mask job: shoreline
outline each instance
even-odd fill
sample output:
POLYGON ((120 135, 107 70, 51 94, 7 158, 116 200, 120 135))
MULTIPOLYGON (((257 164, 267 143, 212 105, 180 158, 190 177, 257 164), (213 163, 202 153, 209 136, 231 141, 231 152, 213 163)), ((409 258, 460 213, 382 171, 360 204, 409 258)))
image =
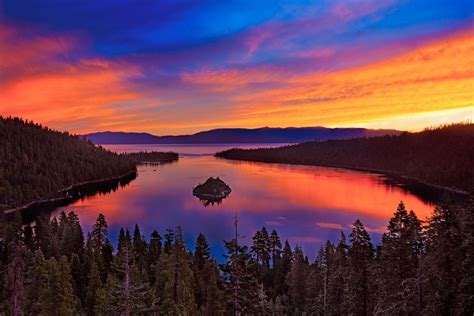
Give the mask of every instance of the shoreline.
POLYGON ((138 173, 136 169, 122 175, 114 177, 96 180, 88 181, 71 185, 65 188, 58 191, 58 194, 65 194, 62 196, 42 199, 33 201, 22 205, 18 207, 6 209, 4 210, 4 214, 10 214, 30 208, 34 206, 49 203, 55 203, 63 201, 67 201, 69 199, 74 199, 74 196, 68 195, 67 191, 81 188, 88 185, 105 183, 113 181, 119 181, 133 175, 136 177, 138 173))
POLYGON ((452 193, 469 196, 469 192, 459 189, 451 187, 444 186, 433 184, 417 178, 404 175, 398 173, 393 171, 370 168, 358 167, 353 167, 334 164, 310 164, 285 162, 281 162, 273 161, 271 162, 259 160, 250 160, 219 156, 214 155, 217 158, 222 159, 226 159, 236 161, 240 161, 261 163, 274 164, 284 164, 298 166, 310 166, 343 169, 358 171, 375 174, 387 176, 391 178, 396 178, 406 180, 414 181, 420 184, 436 189, 448 191, 452 193))
POLYGON ((155 165, 171 163, 176 162, 179 160, 177 159, 170 159, 168 160, 147 161, 143 161, 137 162, 137 165, 150 165, 157 164, 155 165))

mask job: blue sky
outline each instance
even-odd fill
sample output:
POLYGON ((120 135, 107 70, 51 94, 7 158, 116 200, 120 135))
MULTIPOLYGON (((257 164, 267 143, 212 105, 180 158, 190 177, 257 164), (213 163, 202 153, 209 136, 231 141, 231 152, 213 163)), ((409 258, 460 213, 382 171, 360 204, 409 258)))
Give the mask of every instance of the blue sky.
MULTIPOLYGON (((0 25, 3 30, 1 52, 7 60, 17 60, 2 65, 3 78, 0 83, 9 89, 27 81, 43 79, 40 84, 34 81, 34 87, 46 85, 53 79, 64 83, 64 88, 49 94, 34 90, 26 100, 19 100, 14 89, 0 96, 10 104, 14 95, 17 99, 3 110, 9 114, 20 115, 49 124, 56 128, 76 131, 116 129, 144 130, 159 133, 175 133, 230 126, 253 127, 261 126, 350 125, 385 126, 393 119, 400 121, 401 116, 459 108, 464 114, 472 105, 472 96, 465 92, 471 81, 464 82, 464 96, 451 102, 441 101, 447 95, 440 95, 434 107, 430 109, 421 104, 434 100, 423 99, 409 107, 398 104, 391 105, 394 111, 374 111, 374 103, 348 99, 347 105, 356 116, 353 121, 344 116, 344 108, 337 104, 331 107, 331 99, 341 99, 340 92, 358 88, 348 83, 330 96, 314 89, 322 84, 313 78, 318 75, 365 67, 396 58, 458 37, 472 34, 474 7, 472 1, 419 0, 415 1, 370 0, 286 1, 75 1, 44 0, 18 1, 2 0, 0 4, 0 25), (73 83, 78 73, 92 81, 99 78, 111 82, 97 81, 97 86, 89 87, 82 82, 73 83), (60 111, 50 117, 36 111, 48 102, 60 111), (30 48, 38 53, 21 52, 16 56, 10 56, 13 50, 30 48), (280 96, 296 90, 300 95, 287 100, 280 96), (83 112, 79 103, 69 99, 84 98, 83 112), (312 85, 302 78, 313 77, 312 85), (335 113, 330 116, 322 115, 333 109, 335 113), (309 100, 306 104, 297 103, 302 99, 309 100), (202 114, 213 112, 216 117, 202 114), (287 104, 299 104, 292 109, 287 104)), ((469 68, 471 60, 464 58, 470 48, 458 59, 469 68)), ((387 86, 376 88, 381 92, 387 86)))

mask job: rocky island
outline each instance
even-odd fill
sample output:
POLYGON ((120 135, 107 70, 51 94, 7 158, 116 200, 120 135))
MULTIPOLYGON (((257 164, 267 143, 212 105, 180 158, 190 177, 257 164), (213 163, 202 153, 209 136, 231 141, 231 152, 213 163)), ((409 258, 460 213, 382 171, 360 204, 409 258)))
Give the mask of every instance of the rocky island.
POLYGON ((231 192, 231 188, 223 181, 218 177, 216 178, 210 177, 202 184, 200 184, 193 189, 193 195, 197 197, 202 201, 206 202, 206 205, 216 203, 218 203, 228 196, 231 192))

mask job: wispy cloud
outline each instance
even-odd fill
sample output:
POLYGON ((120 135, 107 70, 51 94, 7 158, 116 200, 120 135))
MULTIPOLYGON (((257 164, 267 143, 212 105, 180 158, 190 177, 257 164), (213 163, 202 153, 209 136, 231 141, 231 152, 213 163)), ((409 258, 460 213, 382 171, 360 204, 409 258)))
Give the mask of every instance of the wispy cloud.
POLYGON ((88 130, 95 127, 101 121, 105 119, 110 122, 117 120, 128 120, 133 114, 124 115, 112 109, 109 105, 121 102, 139 100, 144 97, 129 87, 128 80, 141 75, 140 69, 133 65, 96 58, 75 60, 71 61, 64 57, 68 55, 78 45, 74 39, 59 36, 51 37, 34 37, 23 39, 19 39, 13 36, 10 30, 3 29, 0 34, 9 34, 4 38, 0 47, 0 53, 2 57, 2 79, 0 83, 0 101, 2 114, 21 116, 34 119, 57 128, 75 131, 80 131, 81 125, 88 130))
POLYGON ((97 19, 110 4, 105 0, 101 4, 81 5, 54 4, 60 15, 46 10, 40 17, 33 13, 38 9, 33 2, 29 11, 14 2, 0 25, 0 109, 2 114, 23 116, 60 129, 82 132, 110 129, 115 130, 147 131, 160 134, 183 133, 219 127, 305 126, 309 125, 391 127, 414 129, 422 127, 421 115, 438 122, 448 113, 452 120, 462 116, 474 106, 472 91, 474 83, 474 45, 472 27, 473 9, 462 8, 464 1, 435 0, 438 10, 422 11, 417 1, 368 0, 363 2, 341 0, 271 5, 258 1, 245 4, 222 3, 211 6, 194 1, 137 7, 126 3, 117 4, 102 20, 97 19), (123 17, 127 16, 132 8, 136 14, 123 26, 123 17), (90 21, 88 29, 81 28, 86 17, 90 21), (159 21, 149 21, 154 16, 160 16, 159 21))
POLYGON ((330 229, 343 230, 347 228, 342 225, 343 224, 337 223, 333 223, 320 222, 316 223, 317 227, 328 229, 330 229))

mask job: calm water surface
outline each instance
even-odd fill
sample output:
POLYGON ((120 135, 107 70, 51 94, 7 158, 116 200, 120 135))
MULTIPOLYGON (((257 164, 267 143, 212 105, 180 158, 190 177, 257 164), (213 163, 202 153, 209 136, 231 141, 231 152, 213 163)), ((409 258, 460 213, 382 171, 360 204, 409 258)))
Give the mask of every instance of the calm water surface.
POLYGON ((223 251, 223 240, 232 239, 234 213, 239 212, 239 230, 248 243, 256 230, 264 226, 270 231, 276 228, 282 240, 288 239, 292 245, 300 244, 310 258, 314 258, 318 249, 328 239, 336 241, 342 229, 348 236, 351 223, 358 217, 368 229, 374 241, 378 241, 398 203, 403 200, 408 209, 413 209, 422 220, 429 215, 433 206, 399 187, 388 184, 378 175, 333 168, 240 162, 213 158, 212 153, 238 145, 175 146, 163 145, 107 145, 109 149, 119 152, 128 152, 144 150, 175 151, 181 155, 179 162, 162 165, 143 165, 138 167, 138 177, 127 186, 109 194, 96 195, 75 202, 69 206, 56 209, 52 214, 57 216, 62 210, 76 212, 80 217, 84 230, 88 231, 99 213, 104 213, 109 224, 109 236, 115 243, 120 227, 133 229, 135 223, 139 224, 143 234, 147 237, 156 228, 162 235, 168 227, 182 226, 185 240, 191 248, 198 233, 203 232, 208 239, 216 256, 219 260, 223 251), (192 188, 211 176, 218 176, 231 186, 233 192, 220 204, 206 206, 192 195, 192 188))

